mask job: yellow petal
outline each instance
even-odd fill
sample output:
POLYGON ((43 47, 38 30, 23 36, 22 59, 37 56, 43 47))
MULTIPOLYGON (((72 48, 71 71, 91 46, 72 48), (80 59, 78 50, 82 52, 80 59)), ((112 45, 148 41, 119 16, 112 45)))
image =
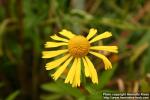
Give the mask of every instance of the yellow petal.
POLYGON ((80 81, 81 69, 81 58, 78 58, 77 69, 76 68, 77 72, 76 70, 76 76, 77 86, 80 86, 80 81))
POLYGON ((59 31, 60 34, 70 39, 74 37, 75 35, 71 32, 65 29, 63 29, 60 33, 59 31))
POLYGON ((43 51, 42 54, 43 54, 42 58, 51 58, 59 55, 67 52, 68 50, 66 48, 65 50, 61 50, 51 51, 43 51))
POLYGON ((57 80, 59 77, 64 71, 70 62, 73 58, 72 55, 62 66, 57 69, 57 70, 52 76, 54 80, 57 80))
POLYGON ((104 64, 105 64, 105 68, 106 70, 112 68, 112 66, 111 62, 107 59, 108 58, 103 55, 95 52, 90 51, 89 53, 90 53, 103 60, 104 64))
POLYGON ((49 36, 54 40, 66 42, 68 42, 68 40, 64 38, 60 37, 56 35, 52 35, 54 36, 49 36))
POLYGON ((91 43, 95 42, 104 38, 108 38, 108 37, 112 36, 111 32, 105 32, 101 34, 92 39, 90 42, 91 43))
POLYGON ((89 48, 92 50, 102 50, 111 52, 118 53, 118 47, 116 46, 93 46, 89 48))
POLYGON ((53 61, 46 64, 46 70, 50 70, 55 68, 62 64, 70 55, 71 54, 66 54, 66 55, 59 59, 53 61))
POLYGON ((87 77, 91 77, 91 73, 90 72, 89 67, 85 59, 83 58, 82 58, 84 66, 85 76, 87 77))
POLYGON ((45 47, 46 48, 59 47, 59 46, 68 45, 68 43, 59 42, 61 43, 57 42, 46 42, 45 47))
POLYGON ((74 79, 72 85, 72 87, 75 87, 80 86, 80 81, 81 67, 81 59, 79 58, 77 58, 77 65, 75 71, 76 69, 74 79))
POLYGON ((87 37, 88 40, 94 36, 97 32, 97 30, 93 28, 91 28, 87 37))
POLYGON ((85 58, 87 65, 88 63, 89 70, 91 74, 92 81, 93 83, 97 83, 98 85, 98 78, 97 73, 94 67, 94 66, 90 60, 86 55, 85 58))
POLYGON ((77 58, 75 58, 74 63, 73 61, 72 67, 71 67, 65 80, 65 84, 66 83, 70 82, 71 85, 72 83, 73 82, 76 70, 77 62, 77 58))

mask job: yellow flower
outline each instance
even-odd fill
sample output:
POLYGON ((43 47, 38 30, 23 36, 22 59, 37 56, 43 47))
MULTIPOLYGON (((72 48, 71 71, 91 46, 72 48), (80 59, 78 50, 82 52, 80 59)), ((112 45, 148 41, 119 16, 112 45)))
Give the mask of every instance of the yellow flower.
POLYGON ((50 70, 58 67, 58 68, 54 74, 52 74, 53 79, 56 80, 57 80, 67 67, 68 66, 71 64, 71 66, 67 76, 65 80, 65 83, 70 83, 74 87, 80 86, 81 65, 81 62, 83 62, 84 68, 84 72, 86 77, 90 77, 93 83, 98 83, 98 78, 97 73, 92 62, 90 60, 87 54, 91 54, 103 60, 105 67, 106 70, 112 68, 112 64, 111 63, 105 56, 101 54, 96 52, 96 51, 103 50, 110 52, 117 53, 118 51, 118 50, 117 46, 92 46, 91 44, 105 38, 112 36, 111 32, 105 32, 99 35, 95 36, 98 30, 91 28, 87 37, 86 37, 79 35, 75 35, 71 32, 65 29, 58 33, 63 36, 63 38, 59 36, 55 35, 51 36, 51 38, 58 42, 46 42, 45 47, 46 48, 50 48, 62 46, 67 46, 67 48, 62 50, 44 51, 43 50, 43 54, 42 58, 50 58, 64 54, 65 55, 58 59, 53 61, 46 64, 46 70, 50 70))

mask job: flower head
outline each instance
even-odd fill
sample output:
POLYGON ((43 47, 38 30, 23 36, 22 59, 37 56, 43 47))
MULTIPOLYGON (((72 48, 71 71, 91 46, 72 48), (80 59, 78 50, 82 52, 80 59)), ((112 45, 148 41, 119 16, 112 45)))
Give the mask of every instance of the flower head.
POLYGON ((92 46, 92 43, 96 42, 102 39, 112 36, 113 35, 109 32, 105 32, 99 35, 95 36, 98 30, 91 28, 88 35, 86 37, 79 35, 75 35, 71 32, 65 29, 58 33, 63 36, 64 37, 62 37, 55 35, 51 36, 52 39, 56 41, 57 42, 46 42, 45 47, 46 48, 52 48, 62 46, 67 46, 67 48, 62 50, 48 51, 43 51, 43 55, 42 58, 50 58, 58 56, 63 54, 65 55, 58 59, 47 63, 46 66, 46 70, 51 70, 58 67, 58 68, 54 74, 52 74, 53 79, 56 80, 58 79, 67 67, 71 64, 71 66, 67 76, 66 75, 65 83, 70 83, 74 87, 80 86, 81 65, 81 62, 83 62, 84 68, 84 72, 86 77, 90 77, 93 83, 98 83, 98 78, 97 73, 94 67, 93 63, 92 63, 87 55, 90 54, 91 54, 103 60, 105 67, 106 70, 112 68, 112 64, 111 63, 106 56, 95 51, 97 51, 102 50, 110 52, 117 53, 118 51, 118 50, 117 46, 92 46))

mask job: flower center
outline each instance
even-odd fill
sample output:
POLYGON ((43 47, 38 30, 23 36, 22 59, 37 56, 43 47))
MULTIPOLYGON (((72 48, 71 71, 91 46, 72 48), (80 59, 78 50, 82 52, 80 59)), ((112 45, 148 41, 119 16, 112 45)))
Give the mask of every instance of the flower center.
POLYGON ((80 36, 76 36, 69 40, 69 42, 68 46, 69 52, 72 56, 77 57, 82 57, 86 55, 87 55, 88 51, 89 51, 90 45, 89 41, 84 37, 79 35, 80 36))

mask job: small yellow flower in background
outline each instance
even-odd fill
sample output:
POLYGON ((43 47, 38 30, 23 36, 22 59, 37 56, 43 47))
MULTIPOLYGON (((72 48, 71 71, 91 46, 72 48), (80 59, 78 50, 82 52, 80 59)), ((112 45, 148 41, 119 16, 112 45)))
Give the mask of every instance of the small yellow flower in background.
POLYGON ((96 42, 102 39, 112 36, 111 32, 105 32, 99 35, 95 36, 98 30, 91 28, 87 37, 86 37, 79 35, 75 35, 71 32, 65 29, 58 33, 64 37, 65 38, 60 37, 56 35, 51 36, 52 39, 56 41, 57 42, 46 42, 45 47, 46 48, 52 48, 62 46, 67 46, 67 48, 62 50, 48 51, 43 51, 43 55, 42 58, 50 58, 58 56, 63 54, 65 55, 60 58, 51 62, 48 62, 46 65, 46 70, 51 70, 58 67, 58 68, 54 74, 52 74, 53 79, 56 80, 57 80, 67 67, 71 64, 71 66, 67 76, 66 75, 65 83, 69 83, 73 85, 71 86, 74 87, 80 86, 81 65, 81 62, 83 62, 84 66, 84 72, 86 77, 90 77, 93 83, 97 83, 98 85, 98 78, 97 73, 92 62, 90 60, 87 54, 91 54, 103 60, 105 67, 106 70, 112 68, 112 65, 110 61, 103 55, 95 51, 104 50, 109 52, 118 53, 118 49, 117 46, 92 46, 92 43, 96 42))

